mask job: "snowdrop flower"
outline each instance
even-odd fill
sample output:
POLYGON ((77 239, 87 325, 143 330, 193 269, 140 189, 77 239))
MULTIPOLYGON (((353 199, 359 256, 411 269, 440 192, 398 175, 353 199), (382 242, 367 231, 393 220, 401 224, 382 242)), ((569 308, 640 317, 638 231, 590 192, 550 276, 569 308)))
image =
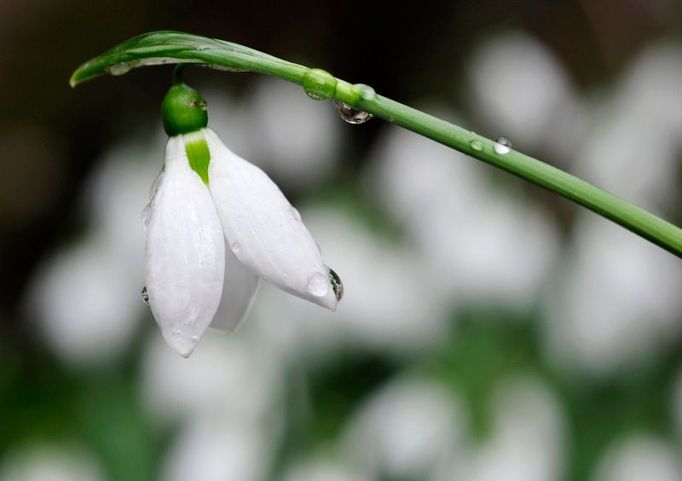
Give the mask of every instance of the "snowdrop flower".
POLYGON ((295 208, 291 206, 280 190, 262 170, 231 152, 207 125, 206 102, 195 90, 178 82, 168 92, 162 106, 165 129, 169 136, 164 167, 152 195, 146 220, 145 297, 167 343, 182 356, 189 356, 206 328, 210 326, 227 331, 234 330, 248 310, 261 278, 290 293, 334 311, 342 295, 342 284, 337 275, 323 263, 320 249, 295 208))

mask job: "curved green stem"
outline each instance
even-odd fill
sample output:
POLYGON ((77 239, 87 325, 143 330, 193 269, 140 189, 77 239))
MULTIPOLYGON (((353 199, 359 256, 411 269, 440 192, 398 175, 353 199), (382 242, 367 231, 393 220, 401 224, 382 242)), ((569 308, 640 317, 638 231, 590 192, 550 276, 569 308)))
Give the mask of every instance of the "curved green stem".
POLYGON ((303 86, 311 97, 318 99, 335 99, 389 121, 490 164, 552 191, 581 205, 609 219, 682 258, 682 229, 585 181, 522 153, 503 148, 494 141, 415 109, 377 94, 370 87, 360 84, 353 85, 318 69, 310 69, 237 44, 178 32, 163 31, 144 34, 129 40, 80 66, 69 80, 72 86, 104 74, 121 75, 136 67, 163 64, 193 64, 231 71, 249 71, 275 76, 303 86))

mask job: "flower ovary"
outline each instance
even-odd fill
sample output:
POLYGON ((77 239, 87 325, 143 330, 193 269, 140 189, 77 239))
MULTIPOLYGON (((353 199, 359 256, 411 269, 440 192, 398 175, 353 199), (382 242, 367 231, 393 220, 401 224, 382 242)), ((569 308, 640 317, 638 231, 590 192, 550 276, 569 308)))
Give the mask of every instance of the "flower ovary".
POLYGON ((208 122, 207 103, 196 90, 183 83, 179 83, 171 87, 164 98, 162 104, 162 113, 164 128, 169 137, 194 132, 206 127, 208 122))

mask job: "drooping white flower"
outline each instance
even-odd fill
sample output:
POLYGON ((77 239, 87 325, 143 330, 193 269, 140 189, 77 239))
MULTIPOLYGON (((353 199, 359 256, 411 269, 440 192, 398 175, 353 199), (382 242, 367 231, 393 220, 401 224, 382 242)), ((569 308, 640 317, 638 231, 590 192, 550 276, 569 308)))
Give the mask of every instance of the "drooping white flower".
POLYGON ((320 249, 298 213, 268 176, 259 168, 231 152, 214 131, 205 127, 207 118, 203 101, 197 92, 183 84, 173 86, 164 100, 164 122, 169 136, 164 167, 149 207, 146 237, 146 298, 168 344, 185 358, 190 355, 202 334, 209 326, 226 331, 233 331, 245 316, 257 289, 259 277, 265 279, 283 290, 334 311, 342 294, 341 280, 322 260, 320 249))

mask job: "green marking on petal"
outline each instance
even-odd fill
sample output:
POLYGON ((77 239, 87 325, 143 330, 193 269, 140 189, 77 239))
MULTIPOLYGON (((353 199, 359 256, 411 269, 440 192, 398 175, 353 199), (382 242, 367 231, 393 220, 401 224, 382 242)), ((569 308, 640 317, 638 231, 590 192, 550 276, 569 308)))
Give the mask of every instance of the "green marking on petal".
POLYGON ((198 131, 183 136, 186 152, 190 166, 201 178, 207 186, 209 182, 209 178, 208 169, 210 161, 210 152, 205 138, 202 131, 198 131))

